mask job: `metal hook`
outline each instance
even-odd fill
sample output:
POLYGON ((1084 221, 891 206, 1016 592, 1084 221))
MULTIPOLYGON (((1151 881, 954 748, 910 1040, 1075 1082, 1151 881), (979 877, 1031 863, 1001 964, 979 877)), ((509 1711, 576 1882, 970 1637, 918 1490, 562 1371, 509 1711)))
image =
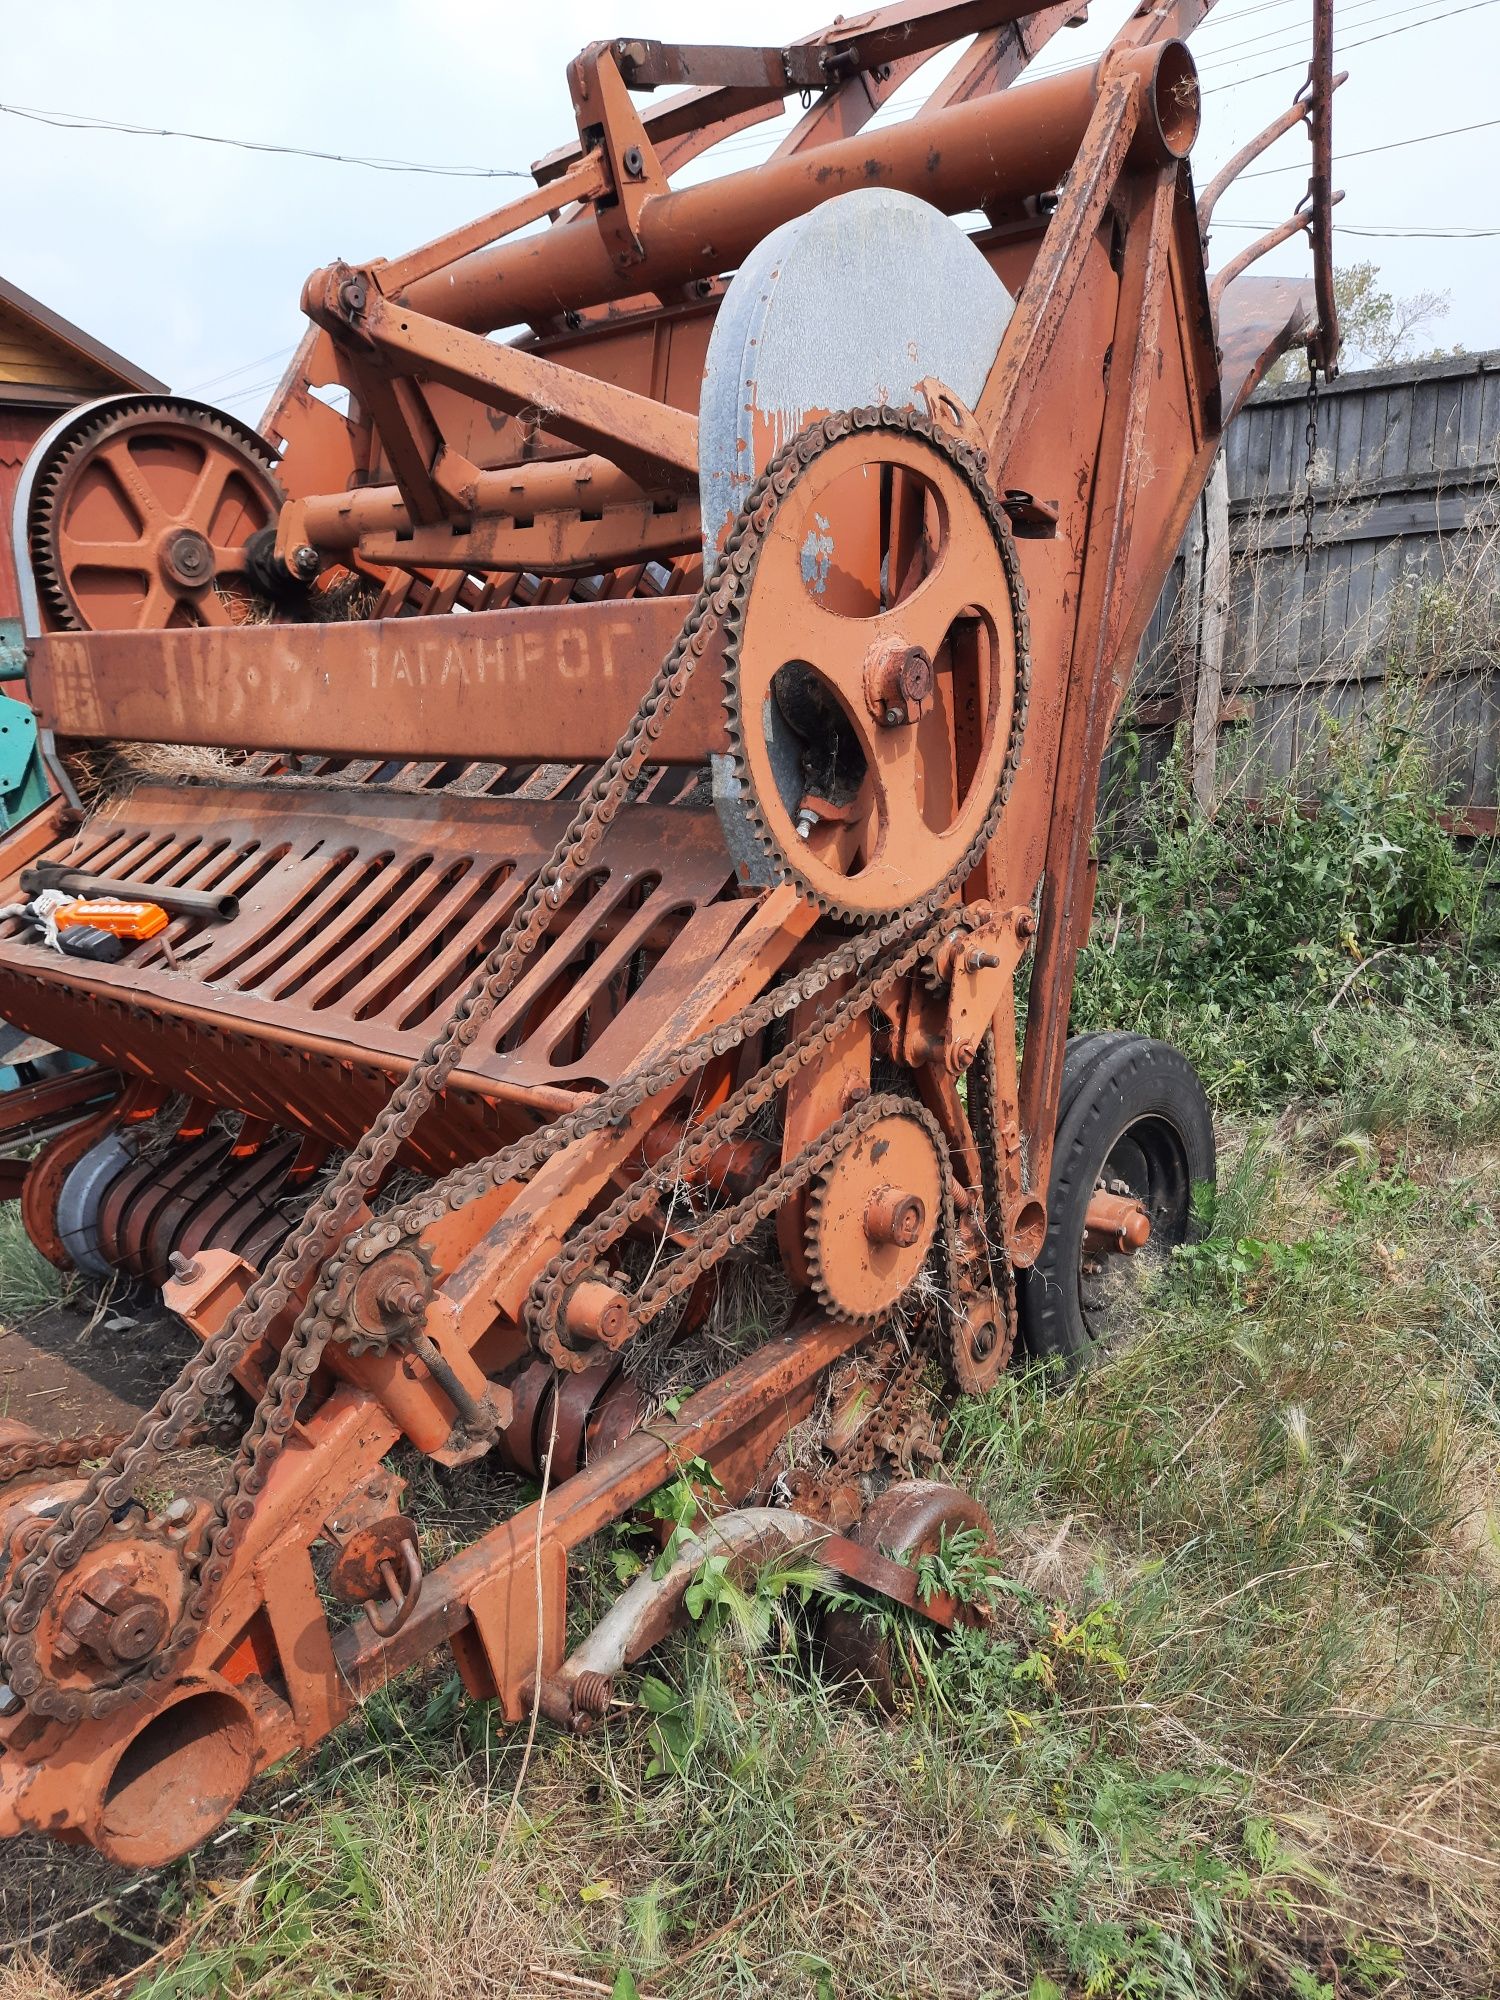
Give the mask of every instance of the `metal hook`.
POLYGON ((402 1630, 415 1610, 423 1580, 423 1570, 415 1543, 407 1540, 403 1548, 404 1579, 397 1579, 393 1562, 387 1557, 379 1563, 379 1572, 393 1601, 394 1608, 388 1616, 378 1614, 373 1603, 367 1606, 366 1614, 373 1629, 382 1638, 393 1637, 402 1630))

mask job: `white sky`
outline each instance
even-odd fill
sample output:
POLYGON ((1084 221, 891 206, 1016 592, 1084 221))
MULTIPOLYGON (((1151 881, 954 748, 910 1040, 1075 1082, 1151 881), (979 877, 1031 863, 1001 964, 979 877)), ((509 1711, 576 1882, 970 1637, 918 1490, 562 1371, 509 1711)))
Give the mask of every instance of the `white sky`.
MULTIPOLYGON (((0 0, 0 103, 310 147, 446 164, 523 168, 571 133, 564 63, 589 40, 625 33, 672 39, 783 41, 820 23, 819 0, 762 0, 744 11, 674 0, 328 0, 260 0, 248 7, 198 1, 0 0)), ((168 139, 56 128, 0 113, 0 273, 174 386, 256 419, 303 326, 296 302, 306 273, 329 260, 395 254, 499 203, 526 183, 380 172, 168 139)), ((1352 75, 1335 103, 1335 154, 1497 118, 1494 78, 1500 71, 1500 0, 1335 0, 1339 61, 1352 75)), ((1192 41, 1208 94, 1194 165, 1199 184, 1292 98, 1306 61, 1312 0, 1224 0, 1192 41)), ((1336 165, 1344 227, 1408 230, 1500 227, 1500 124, 1336 165)), ((1500 236, 1464 241, 1340 234, 1337 260, 1374 259, 1392 291, 1448 291, 1453 307, 1432 338, 1476 350, 1500 347, 1500 236)), ((1222 201, 1220 219, 1272 223, 1290 211, 1305 185, 1306 140, 1299 130, 1260 163, 1291 170, 1241 184, 1222 201)), ((1061 33, 1038 62, 1037 73, 1093 55, 1128 11, 1125 0, 1095 0, 1089 27, 1061 33)), ((771 147, 773 127, 728 142, 724 166, 747 167, 771 147)), ((1222 263, 1256 233, 1223 227, 1214 256, 1222 263)), ((1264 268, 1301 269, 1305 251, 1287 248, 1264 268)))

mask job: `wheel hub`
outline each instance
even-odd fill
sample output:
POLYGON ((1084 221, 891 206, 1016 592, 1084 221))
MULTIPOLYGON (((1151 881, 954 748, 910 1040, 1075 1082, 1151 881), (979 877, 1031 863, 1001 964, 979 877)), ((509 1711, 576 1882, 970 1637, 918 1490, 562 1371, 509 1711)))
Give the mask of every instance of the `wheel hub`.
POLYGON ((171 531, 163 538, 158 563, 161 575, 170 584, 175 584, 184 590, 195 590, 210 581, 214 572, 214 558, 212 548, 204 535, 190 527, 171 531))

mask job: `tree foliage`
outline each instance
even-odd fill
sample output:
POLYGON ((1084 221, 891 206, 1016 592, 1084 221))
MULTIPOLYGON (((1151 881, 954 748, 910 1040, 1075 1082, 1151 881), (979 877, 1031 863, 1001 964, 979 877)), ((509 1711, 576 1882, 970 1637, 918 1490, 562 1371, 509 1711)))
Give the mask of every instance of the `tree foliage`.
MULTIPOLYGON (((1336 268, 1334 288, 1343 342, 1341 362, 1345 369, 1371 369, 1406 361, 1435 358, 1450 350, 1423 344, 1423 336, 1451 310, 1450 294, 1426 291, 1399 296, 1381 287, 1379 267, 1370 260, 1336 268)), ((1305 382, 1307 375, 1306 355, 1299 349, 1282 357, 1267 374, 1269 384, 1305 382)))

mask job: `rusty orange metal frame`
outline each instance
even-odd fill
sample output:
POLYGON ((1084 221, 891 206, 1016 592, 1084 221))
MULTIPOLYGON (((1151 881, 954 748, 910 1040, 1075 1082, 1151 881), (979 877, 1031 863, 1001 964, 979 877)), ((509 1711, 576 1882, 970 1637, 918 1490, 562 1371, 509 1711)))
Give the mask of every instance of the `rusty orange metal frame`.
MULTIPOLYGON (((88 1083, 61 1093, 94 1118, 44 1152, 27 1184, 27 1225, 55 1249, 59 1191, 93 1144, 177 1102, 167 1169, 144 1159, 108 1185, 98 1231, 137 1274, 175 1262, 165 1296, 206 1342, 239 1323, 278 1241, 271 1212, 333 1149, 351 1146, 537 897, 663 659, 674 659, 704 570, 697 484, 699 381, 726 278, 772 229, 852 187, 903 189, 949 215, 984 210, 975 244, 1017 303, 974 408, 930 382, 922 415, 934 502, 921 501, 916 457, 844 427, 829 447, 880 465, 893 495, 890 567, 921 557, 926 504, 967 504, 959 466, 982 464, 1014 522, 1029 619, 1030 709, 1010 795, 981 861, 943 909, 944 936, 840 1016, 866 968, 852 956, 819 1001, 799 1000, 786 1033, 822 1037, 818 1060, 790 1080, 775 1141, 720 1135, 711 1120, 771 1054, 776 991, 851 941, 790 879, 769 887, 727 846, 697 773, 730 747, 713 636, 616 820, 556 898, 523 969, 399 1137, 400 1163, 432 1177, 550 1131, 633 1078, 653 1079, 624 1112, 513 1173, 478 1178, 404 1235, 365 1190, 333 1279, 348 1338, 327 1347, 245 1512, 212 1607, 140 1703, 38 1702, 36 1678, 0 1692, 0 1831, 53 1830, 133 1865, 182 1851, 221 1819, 257 1770, 318 1740, 389 1676, 447 1644, 471 1692, 579 1722, 598 1698, 591 1670, 564 1661, 568 1553, 698 1458, 735 1503, 765 1498, 778 1444, 874 1325, 801 1305, 788 1328, 654 1425, 615 1353, 635 1323, 619 1269, 591 1267, 546 1318, 547 1277, 581 1232, 638 1196, 637 1233, 669 1250, 697 1240, 664 1193, 673 1163, 710 1216, 758 1218, 757 1195, 871 1106, 876 1054, 904 1067, 954 1215, 954 1257, 1023 1268, 1041 1244, 1074 964, 1091 915, 1097 775, 1144 627, 1237 399, 1292 338, 1327 372, 1338 350, 1328 277, 1331 0, 1320 0, 1309 93, 1236 163, 1303 119, 1311 126, 1318 320, 1280 291, 1209 284, 1189 165, 1200 102, 1186 35, 1209 0, 1140 6, 1100 63, 1009 87, 1077 7, 1004 0, 902 0, 778 49, 599 42, 569 69, 578 137, 539 164, 535 191, 400 258, 313 273, 303 299, 313 327, 267 418, 286 495, 273 554, 289 584, 340 573, 372 594, 371 618, 35 634, 30 695, 57 741, 205 744, 251 758, 220 791, 147 784, 86 822, 62 804, 0 845, 0 901, 36 861, 236 900, 231 917, 188 913, 112 967, 62 960, 12 919, 0 923, 0 1014, 92 1054, 127 1086, 102 1112, 88 1083), (496 1452, 556 1486, 423 1579, 386 1455, 403 1438, 447 1466, 496 1452), (674 188, 672 171, 804 92, 804 118, 765 165, 674 188), (914 116, 861 137, 875 108, 939 49, 975 40, 914 116), (990 1030, 995 1051, 989 1133, 955 1086, 990 1030), (330 1621, 316 1564, 332 1544, 352 1615, 330 1621), (1015 972, 1033 952, 1022 1061, 1016 1072, 1015 972), (984 1157, 995 1143, 998 1221, 987 1223, 984 1157), (347 415, 312 392, 342 386, 347 415), (642 110, 631 91, 678 92, 642 110)), ((148 1661, 174 1624, 208 1514, 191 1505, 146 1535, 83 1549, 66 1582, 6 1644, 38 1632, 65 1693, 148 1661)), ((877 755, 944 742, 929 653, 907 643, 866 688, 877 755)), ((863 1503, 838 1481, 809 1501, 828 1527, 824 1556, 863 1586, 911 1596, 887 1559, 844 1535, 863 1503)), ((234 1376, 259 1398, 324 1282, 316 1270, 288 1288, 234 1376)), ((934 1202, 856 1182, 869 1244, 925 1254, 934 1202)), ((0 1488, 0 1551, 21 1562, 37 1507, 85 1503, 53 1477, 0 1488)), ((775 1219, 793 1283, 820 1297, 816 1207, 794 1190, 775 1219)), ((859 831, 827 801, 803 825, 810 857, 837 863, 859 831)), ((1108 1195, 1088 1225, 1107 1248, 1143 1241, 1139 1206, 1108 1195)), ((807 612, 772 586, 746 622, 795 634, 807 612)))

